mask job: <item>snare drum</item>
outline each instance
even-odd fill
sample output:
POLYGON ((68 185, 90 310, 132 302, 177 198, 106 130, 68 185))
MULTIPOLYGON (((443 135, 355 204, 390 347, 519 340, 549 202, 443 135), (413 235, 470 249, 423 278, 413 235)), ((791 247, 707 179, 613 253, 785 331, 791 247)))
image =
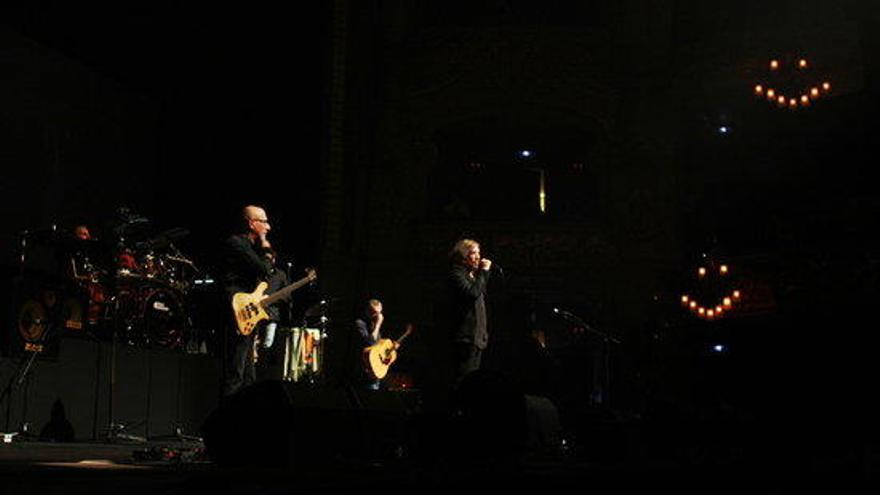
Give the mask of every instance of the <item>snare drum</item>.
POLYGON ((166 271, 164 262, 161 256, 159 256, 151 252, 149 252, 141 257, 139 266, 142 274, 146 277, 159 280, 160 279, 166 279, 166 271))
POLYGON ((140 273, 140 269, 134 253, 129 249, 123 249, 117 256, 117 275, 123 276, 136 275, 140 273))

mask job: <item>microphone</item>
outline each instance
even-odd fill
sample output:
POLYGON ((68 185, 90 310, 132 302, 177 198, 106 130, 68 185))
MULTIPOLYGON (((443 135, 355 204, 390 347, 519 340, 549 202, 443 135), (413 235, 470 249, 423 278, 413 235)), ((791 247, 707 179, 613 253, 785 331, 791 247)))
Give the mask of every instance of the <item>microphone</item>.
POLYGON ((573 315, 569 312, 565 310, 561 309, 557 307, 553 307, 552 310, 554 314, 558 314, 562 316, 571 316, 573 315))
POLYGON ((504 271, 501 265, 496 262, 493 261, 493 267, 497 268, 498 271, 501 276, 505 276, 504 271))

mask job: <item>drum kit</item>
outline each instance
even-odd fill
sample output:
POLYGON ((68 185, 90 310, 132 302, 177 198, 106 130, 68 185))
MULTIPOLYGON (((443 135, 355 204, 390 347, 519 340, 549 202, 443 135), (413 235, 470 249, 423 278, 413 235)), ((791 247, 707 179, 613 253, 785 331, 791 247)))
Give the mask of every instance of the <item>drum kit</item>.
MULTIPOLYGON (((228 308, 219 308, 213 281, 176 245, 190 234, 187 229, 175 228, 156 232, 149 220, 126 211, 115 224, 106 230, 108 240, 79 235, 79 229, 53 229, 23 232, 21 246, 22 277, 28 289, 19 291, 24 295, 16 306, 19 336, 26 349, 36 349, 45 339, 46 333, 61 329, 69 335, 86 335, 105 341, 131 346, 177 350, 190 354, 202 354, 218 351, 216 329, 221 325, 216 315, 228 308), (50 273, 49 277, 32 275, 36 272, 50 273)), ((282 329, 283 379, 290 381, 317 381, 323 373, 323 350, 327 334, 328 299, 306 308, 301 320, 293 318, 294 309, 290 303, 282 329)))
MULTIPOLYGON (((40 244, 54 251, 54 259, 62 266, 58 271, 66 289, 59 291, 73 297, 63 297, 62 326, 73 331, 88 330, 97 337, 111 337, 131 345, 182 349, 188 346, 191 331, 188 313, 187 300, 201 274, 192 260, 181 252, 175 244, 190 233, 185 229, 175 228, 152 235, 148 234, 150 222, 142 217, 126 214, 112 230, 115 238, 110 242, 79 235, 62 235, 55 229, 48 231, 27 232, 23 234, 21 259, 24 267, 29 244, 40 244)), ((43 301, 31 300, 21 306, 19 330, 24 340, 32 340, 34 331, 33 322, 46 321, 33 316, 41 314, 43 301)))

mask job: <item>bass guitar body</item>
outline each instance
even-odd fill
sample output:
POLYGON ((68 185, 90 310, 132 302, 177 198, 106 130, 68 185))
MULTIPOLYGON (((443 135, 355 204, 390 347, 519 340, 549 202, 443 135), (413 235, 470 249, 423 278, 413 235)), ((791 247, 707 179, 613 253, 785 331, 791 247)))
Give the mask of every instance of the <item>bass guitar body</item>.
POLYGON ((239 333, 246 336, 251 334, 260 321, 269 319, 269 316, 265 309, 260 303, 266 297, 265 292, 269 285, 265 282, 260 282, 255 291, 251 293, 237 293, 233 296, 232 305, 239 333))

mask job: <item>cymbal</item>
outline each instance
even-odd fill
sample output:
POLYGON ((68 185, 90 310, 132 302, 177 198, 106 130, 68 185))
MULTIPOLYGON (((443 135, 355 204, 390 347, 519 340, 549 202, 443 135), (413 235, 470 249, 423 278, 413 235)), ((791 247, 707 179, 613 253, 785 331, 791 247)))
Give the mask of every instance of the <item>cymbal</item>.
POLYGON ((159 234, 156 238, 167 239, 172 242, 177 241, 189 235, 190 231, 187 229, 179 227, 169 229, 159 234))
POLYGON ((304 316, 307 317, 320 316, 323 311, 326 305, 320 302, 311 306, 305 311, 304 316))
POLYGON ((145 236, 149 228, 151 222, 146 217, 134 217, 121 223, 112 229, 116 235, 128 237, 137 236, 145 236))
POLYGON ((37 230, 25 230, 20 234, 30 242, 35 242, 39 244, 50 245, 57 243, 61 236, 58 230, 54 229, 41 229, 37 230))
POLYGON ((166 247, 179 240, 189 235, 189 230, 184 228, 176 227, 165 231, 144 242, 139 244, 139 247, 150 249, 160 249, 166 247))
POLYGON ((329 303, 340 300, 343 298, 329 297, 325 297, 318 302, 314 304, 307 309, 304 314, 305 317, 321 316, 328 309, 329 303))
POLYGON ((59 240, 60 245, 85 246, 107 246, 109 247, 112 243, 108 240, 101 238, 96 237, 92 237, 87 239, 82 239, 72 236, 68 236, 59 240))
POLYGON ((82 252, 109 251, 112 247, 103 241, 95 238, 87 239, 81 239, 66 235, 61 231, 49 229, 32 231, 26 231, 22 233, 30 242, 34 242, 38 244, 51 247, 66 252, 82 252))
POLYGON ((56 245, 60 248, 68 252, 108 252, 112 250, 112 246, 108 243, 102 240, 98 239, 63 238, 56 241, 56 245))

